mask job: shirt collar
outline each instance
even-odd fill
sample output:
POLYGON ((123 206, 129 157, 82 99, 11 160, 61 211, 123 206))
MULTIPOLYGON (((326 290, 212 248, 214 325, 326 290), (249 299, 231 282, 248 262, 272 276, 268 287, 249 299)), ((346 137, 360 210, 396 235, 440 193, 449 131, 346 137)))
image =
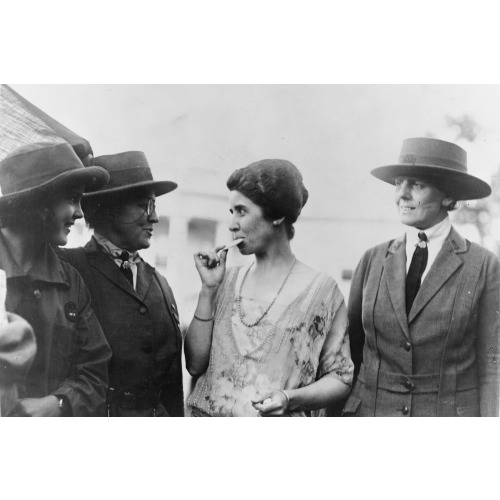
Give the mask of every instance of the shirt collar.
MULTIPOLYGON (((433 243, 444 242, 450 231, 452 226, 451 221, 449 216, 447 215, 443 220, 430 228, 424 230, 428 240, 428 243, 432 245, 433 243)), ((413 247, 418 244, 419 240, 418 233, 423 231, 414 227, 408 227, 406 231, 407 245, 413 247)))
MULTIPOLYGON (((102 248, 105 253, 113 258, 113 259, 121 261, 121 255, 124 250, 119 247, 115 245, 110 241, 98 233, 94 232, 93 237, 98 245, 102 248)), ((129 262, 132 264, 139 262, 141 260, 138 252, 129 252, 129 262)))
POLYGON ((21 269, 13 257, 5 241, 4 237, 0 230, 0 268, 4 269, 7 279, 11 278, 27 276, 33 281, 40 281, 65 284, 69 286, 68 279, 66 274, 56 253, 50 244, 45 244, 42 251, 37 257, 31 269, 26 273, 21 269))

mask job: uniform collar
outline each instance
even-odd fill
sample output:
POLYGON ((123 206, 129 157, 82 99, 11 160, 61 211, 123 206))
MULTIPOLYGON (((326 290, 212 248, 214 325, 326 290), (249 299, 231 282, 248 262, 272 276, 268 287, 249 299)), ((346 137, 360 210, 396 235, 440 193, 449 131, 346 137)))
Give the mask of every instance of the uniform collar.
MULTIPOLYGON (((94 232, 93 237, 95 241, 102 249, 105 253, 114 259, 121 260, 120 256, 124 250, 114 244, 106 238, 98 233, 94 232)), ((136 263, 141 260, 139 256, 138 252, 128 252, 130 256, 129 257, 129 263, 136 263)))
POLYGON ((0 230, 0 268, 4 269, 7 279, 11 278, 28 276, 33 281, 39 281, 69 285, 69 281, 60 261, 51 245, 45 244, 42 251, 37 257, 31 269, 26 273, 21 269, 13 257, 6 243, 3 235, 0 230))
MULTIPOLYGON (((452 227, 450 217, 446 216, 444 219, 435 225, 423 231, 426 234, 429 244, 438 243, 442 244, 449 234, 452 227)), ((409 226, 406 230, 407 247, 415 248, 419 241, 418 233, 422 232, 422 230, 409 226)))

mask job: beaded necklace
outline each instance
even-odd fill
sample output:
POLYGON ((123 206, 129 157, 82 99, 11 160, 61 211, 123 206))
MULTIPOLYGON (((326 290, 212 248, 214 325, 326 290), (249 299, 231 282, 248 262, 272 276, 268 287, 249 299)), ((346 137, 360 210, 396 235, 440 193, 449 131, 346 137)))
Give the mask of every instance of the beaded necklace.
POLYGON ((267 314, 277 299, 280 293, 284 287, 293 269, 296 262, 296 258, 294 255, 294 259, 286 276, 283 282, 276 295, 266 309, 254 323, 248 323, 245 321, 241 303, 242 303, 242 296, 241 296, 243 285, 249 272, 255 261, 248 267, 244 275, 240 285, 239 291, 236 297, 236 301, 240 320, 243 325, 249 328, 251 328, 258 325, 260 322, 267 314))

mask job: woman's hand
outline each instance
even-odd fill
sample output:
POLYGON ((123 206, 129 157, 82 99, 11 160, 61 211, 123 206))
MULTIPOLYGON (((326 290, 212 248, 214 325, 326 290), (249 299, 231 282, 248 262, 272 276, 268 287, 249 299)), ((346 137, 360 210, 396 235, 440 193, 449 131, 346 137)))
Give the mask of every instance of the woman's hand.
POLYGON ((29 417, 57 417, 61 416, 61 411, 58 405, 58 401, 57 397, 53 395, 50 395, 42 398, 27 398, 18 400, 16 405, 10 416, 29 417))
POLYGON ((263 417, 283 417, 287 410, 289 405, 289 399, 284 391, 280 390, 276 390, 266 395, 259 401, 252 401, 254 408, 259 411, 259 415, 263 417))
POLYGON ((218 289, 224 278, 226 266, 227 250, 220 251, 224 248, 224 244, 209 251, 201 251, 194 254, 195 264, 201 279, 203 286, 209 289, 218 289), (219 255, 217 253, 221 251, 219 255))

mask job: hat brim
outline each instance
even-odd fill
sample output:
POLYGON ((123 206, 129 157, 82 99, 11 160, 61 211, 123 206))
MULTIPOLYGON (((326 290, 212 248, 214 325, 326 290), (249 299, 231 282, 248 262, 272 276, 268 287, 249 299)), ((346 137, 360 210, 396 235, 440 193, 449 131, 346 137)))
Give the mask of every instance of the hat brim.
POLYGON ((75 169, 64 172, 56 176, 45 182, 33 187, 0 196, 0 211, 2 211, 11 203, 16 199, 27 198, 40 194, 44 189, 51 188, 66 184, 83 184, 85 193, 93 191, 106 185, 109 181, 109 173, 102 167, 94 166, 75 169))
POLYGON ((419 176, 436 180, 437 187, 443 191, 449 196, 455 200, 468 200, 484 198, 491 194, 491 187, 484 181, 467 173, 444 167, 435 166, 431 166, 423 164, 394 164, 375 168, 370 172, 373 176, 383 181, 394 185, 397 177, 402 176, 419 177, 419 176))
POLYGON ((86 193, 84 197, 95 197, 103 195, 114 194, 122 192, 134 190, 140 188, 152 188, 153 191, 156 197, 166 194, 174 190, 178 187, 177 183, 170 181, 143 181, 139 182, 109 189, 103 189, 96 191, 86 193))

